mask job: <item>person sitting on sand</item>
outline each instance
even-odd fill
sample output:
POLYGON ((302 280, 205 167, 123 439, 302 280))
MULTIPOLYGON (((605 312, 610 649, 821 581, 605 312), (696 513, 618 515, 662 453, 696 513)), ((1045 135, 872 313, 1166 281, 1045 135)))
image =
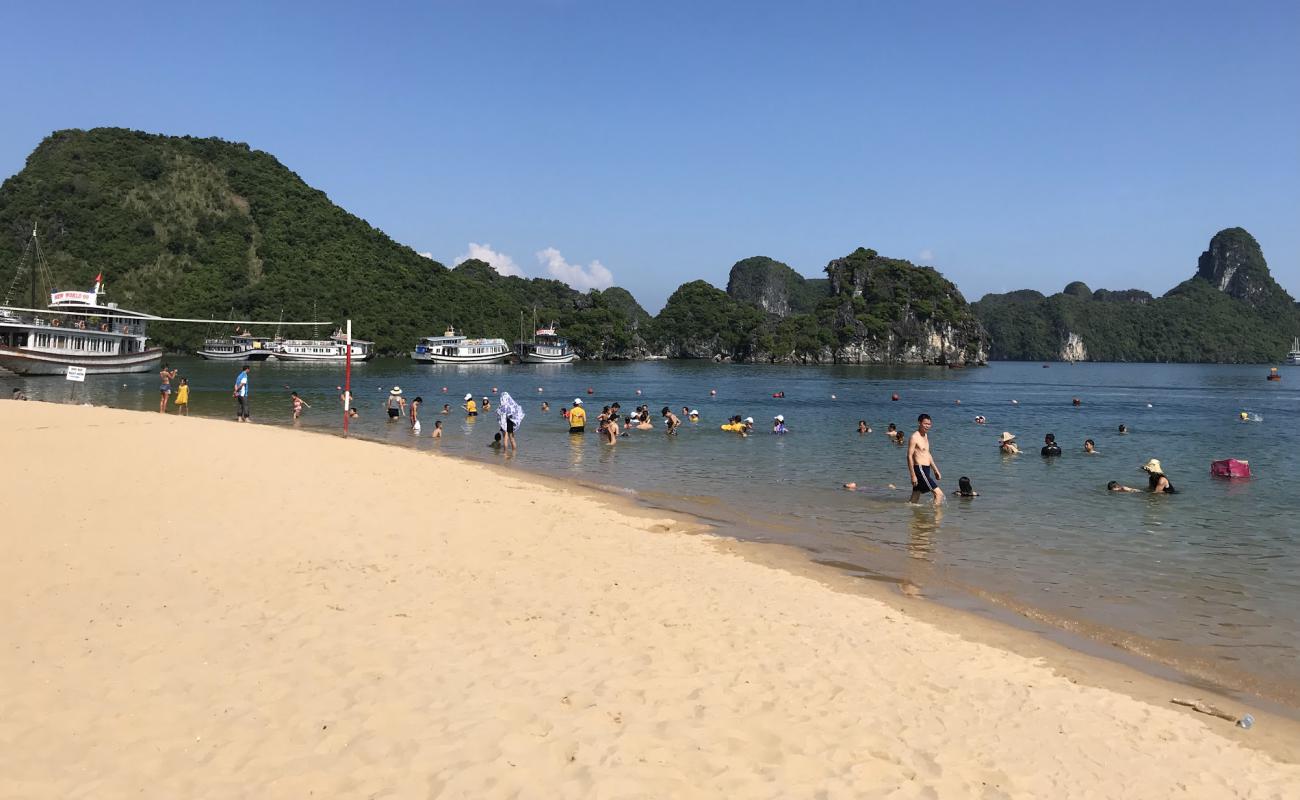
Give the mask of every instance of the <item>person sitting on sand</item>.
POLYGON ((857 428, 857 433, 861 435, 864 434, 868 434, 872 433, 872 430, 865 420, 859 420, 857 428))
POLYGON ((1150 459, 1147 463, 1140 467, 1139 469, 1148 473, 1149 481, 1148 490, 1152 493, 1164 493, 1171 494, 1176 492, 1175 488, 1164 474, 1159 460, 1155 459, 1150 459))
POLYGON ((965 497, 972 498, 980 495, 974 490, 970 478, 966 476, 959 477, 959 487, 956 495, 960 497, 965 497))
POLYGON ((1084 445, 1084 452, 1087 454, 1097 454, 1098 452, 1095 447, 1095 441, 1089 438, 1085 440, 1084 445))
POLYGON ((1003 431, 998 441, 1001 453, 1005 455, 1018 455, 1020 452, 1015 442, 1015 435, 1009 432, 1003 431))
POLYGON ((1109 492, 1130 493, 1136 493, 1140 491, 1135 488, 1122 485, 1113 480, 1108 482, 1107 489, 1109 492))
POLYGON ((1044 457, 1056 457, 1062 455, 1062 450, 1057 442, 1053 433, 1049 433, 1045 435, 1044 444, 1040 451, 1040 455, 1044 457))

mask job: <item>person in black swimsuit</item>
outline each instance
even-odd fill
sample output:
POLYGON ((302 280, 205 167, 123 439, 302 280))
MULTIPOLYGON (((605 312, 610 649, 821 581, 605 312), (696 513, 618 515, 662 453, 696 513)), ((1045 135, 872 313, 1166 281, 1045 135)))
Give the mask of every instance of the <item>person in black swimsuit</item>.
POLYGON ((1045 443, 1039 453, 1044 457, 1054 457, 1062 455, 1062 451, 1059 445, 1056 441, 1053 433, 1048 433, 1045 437, 1045 443))
POLYGON ((1163 471, 1162 467, 1158 459, 1151 459, 1139 469, 1148 473, 1149 481, 1148 490, 1152 493, 1165 493, 1169 494, 1176 493, 1176 490, 1163 471))

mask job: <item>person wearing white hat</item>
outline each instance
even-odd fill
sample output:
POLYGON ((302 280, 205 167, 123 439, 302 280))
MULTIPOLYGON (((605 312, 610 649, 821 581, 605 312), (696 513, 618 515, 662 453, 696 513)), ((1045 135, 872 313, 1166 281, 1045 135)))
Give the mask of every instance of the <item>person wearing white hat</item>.
POLYGON ((572 434, 581 434, 585 433, 586 412, 583 406, 583 401, 579 398, 575 398, 573 402, 573 406, 568 415, 569 425, 569 432, 572 434))
POLYGON ((773 423, 772 434, 783 434, 789 431, 788 430, 784 421, 784 415, 778 414, 773 419, 773 423))
POLYGON ((1159 460, 1153 458, 1143 465, 1139 469, 1148 473, 1149 479, 1149 484, 1148 488, 1151 493, 1166 493, 1171 494, 1177 492, 1172 484, 1163 472, 1162 466, 1159 460))
POLYGON ((467 418, 473 417, 477 417, 478 413, 478 408, 472 394, 467 393, 464 398, 464 402, 461 407, 466 411, 467 418))
POLYGON ((1016 436, 1004 430, 998 440, 1001 453, 1007 455, 1016 455, 1020 453, 1018 447, 1015 443, 1016 436))
POLYGON ((753 417, 746 417, 743 421, 743 433, 748 434, 753 432, 754 422, 753 417))
POLYGON ((390 423, 394 421, 402 416, 405 408, 405 400, 402 396, 402 389, 398 386, 394 386, 391 390, 386 402, 388 419, 390 423))

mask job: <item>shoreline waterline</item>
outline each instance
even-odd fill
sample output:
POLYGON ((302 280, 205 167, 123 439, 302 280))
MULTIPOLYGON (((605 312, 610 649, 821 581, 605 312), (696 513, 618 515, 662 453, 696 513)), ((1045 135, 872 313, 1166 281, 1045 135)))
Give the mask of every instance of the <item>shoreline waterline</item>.
MULTIPOLYGON (((909 556, 895 557, 880 548, 853 551, 854 561, 842 561, 843 546, 829 537, 782 541, 777 534, 790 535, 790 525, 756 516, 745 518, 727 515, 728 506, 703 507, 686 497, 624 489, 595 481, 566 479, 531 465, 478 455, 417 448, 409 441, 397 441, 317 427, 296 427, 291 424, 253 422, 252 426, 361 442, 482 467, 504 478, 522 479, 551 490, 584 496, 625 516, 653 520, 672 515, 674 533, 709 536, 719 549, 768 567, 811 578, 838 591, 861 595, 894 606, 901 612, 936 625, 945 631, 1022 655, 1044 658, 1069 679, 1156 704, 1168 701, 1162 697, 1191 691, 1220 705, 1240 706, 1241 715, 1249 712, 1294 729, 1295 743, 1279 748, 1265 747, 1269 752, 1300 761, 1300 706, 1289 703, 1296 695, 1250 684, 1250 675, 1230 675, 1203 662, 1166 654, 1134 634, 1055 615, 977 586, 961 584, 935 566, 922 563, 918 576, 909 556)), ((72 408, 96 408, 152 417, 157 411, 55 403, 72 408)), ((224 417, 195 414, 194 419, 237 424, 224 417)), ((920 507, 915 513, 928 514, 929 507, 920 507)))
MULTIPOLYGON (((952 595, 956 603, 1028 610, 1024 625, 1081 629, 1123 658, 1114 641, 1227 686, 1245 688, 1293 707, 1300 680, 1300 627, 1290 610, 1300 597, 1300 540, 1284 523, 1288 508, 1285 476, 1300 468, 1300 437, 1282 424, 1297 391, 1265 382, 1247 368, 1078 365, 1066 371, 1000 363, 975 371, 892 368, 791 368, 680 363, 517 368, 439 368, 379 359, 353 372, 353 389, 361 415, 352 432, 361 437, 485 461, 498 460, 484 445, 496 426, 495 415, 437 414, 442 403, 508 390, 528 409, 515 466, 571 484, 585 484, 708 519, 733 536, 801 545, 816 559, 842 562, 892 579, 915 574, 925 593, 952 595), (950 501, 939 514, 906 506, 906 491, 882 485, 900 478, 903 448, 886 444, 880 433, 886 420, 905 428, 918 409, 934 414, 936 446, 949 487, 957 475, 972 474, 980 499, 950 501), (626 406, 698 404, 704 417, 674 437, 638 430, 613 448, 596 443, 596 436, 570 437, 557 412, 573 396, 584 397, 592 411, 617 399, 626 406), (1173 498, 1108 494, 1103 487, 1108 478, 1126 479, 1151 456, 1161 456, 1182 492, 1173 498), (997 457, 991 437, 1010 428, 1027 443, 1053 429, 1068 448, 1064 458, 997 457), (716 431, 719 418, 734 413, 787 415, 791 435, 741 438, 716 431), (424 394, 424 437, 412 438, 404 421, 386 425, 381 403, 398 383, 408 399, 424 394), (1249 481, 1216 481, 1197 476, 1197 465, 1228 455, 1251 460, 1256 477, 1249 481), (1101 453, 1086 457, 1068 451, 1085 437, 1096 438, 1101 453), (1239 406, 1274 424, 1246 424, 1236 419, 1239 406), (878 430, 872 435, 849 434, 863 416, 878 430), (428 436, 433 420, 442 420, 447 434, 436 443, 428 436), (857 493, 838 489, 848 479, 860 483, 857 493), (1127 422, 1131 435, 1114 436, 1114 426, 1127 422), (975 414, 989 418, 987 427, 971 423, 975 414), (539 411, 544 397, 554 405, 549 414, 539 411)), ((300 427, 338 431, 336 372, 320 366, 253 365, 254 419, 288 426, 288 389, 297 389, 313 405, 300 427)), ((194 414, 227 417, 232 366, 175 361, 191 380, 194 414)), ((146 409, 156 405, 157 383, 145 377, 89 382, 83 395, 102 405, 146 409)), ((67 397, 64 380, 28 381, 32 396, 67 397)))

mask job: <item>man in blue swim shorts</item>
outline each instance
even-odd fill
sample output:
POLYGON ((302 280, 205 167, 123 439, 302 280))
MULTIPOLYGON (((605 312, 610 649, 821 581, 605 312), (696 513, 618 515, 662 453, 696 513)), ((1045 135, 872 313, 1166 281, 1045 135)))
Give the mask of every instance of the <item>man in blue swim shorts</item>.
POLYGON ((933 458, 928 437, 932 424, 930 415, 922 413, 918 418, 918 429, 911 435, 907 449, 907 464, 912 486, 910 502, 916 504, 922 494, 932 493, 936 507, 943 502, 944 495, 939 486, 941 474, 933 458))

